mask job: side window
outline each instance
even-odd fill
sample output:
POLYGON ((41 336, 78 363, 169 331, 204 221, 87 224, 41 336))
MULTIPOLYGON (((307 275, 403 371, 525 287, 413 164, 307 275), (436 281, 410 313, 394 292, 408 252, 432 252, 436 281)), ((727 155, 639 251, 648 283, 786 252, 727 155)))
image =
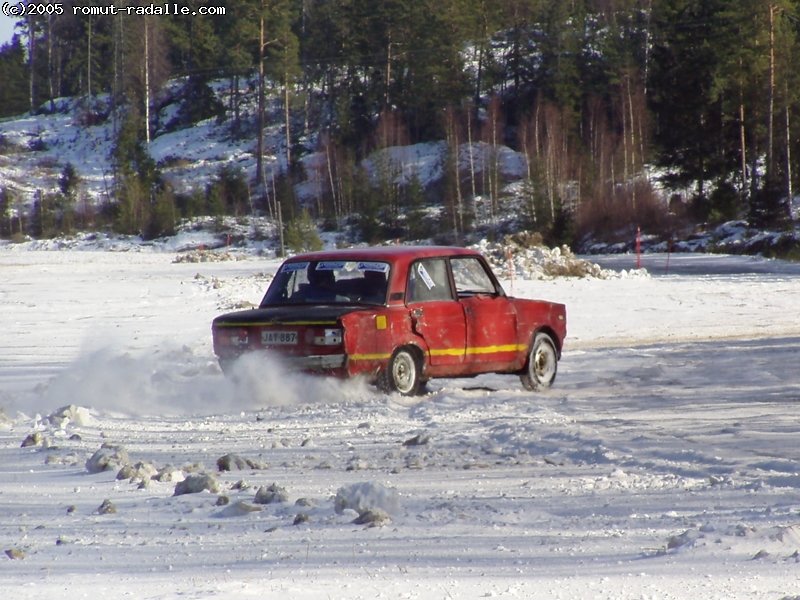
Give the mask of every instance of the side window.
POLYGON ((470 257, 465 257, 461 258, 451 258, 451 264, 457 295, 464 296, 478 294, 496 294, 497 291, 494 284, 482 262, 476 258, 470 257))
POLYGON ((440 300, 453 300, 447 269, 446 261, 442 259, 425 259, 412 264, 408 277, 408 291, 407 296, 408 302, 422 302, 440 300))

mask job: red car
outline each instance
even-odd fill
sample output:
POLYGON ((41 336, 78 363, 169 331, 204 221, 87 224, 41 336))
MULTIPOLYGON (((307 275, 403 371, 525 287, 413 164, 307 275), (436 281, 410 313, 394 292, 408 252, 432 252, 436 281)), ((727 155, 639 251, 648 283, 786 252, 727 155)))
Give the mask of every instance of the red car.
POLYGON ((224 371, 244 352, 270 351, 302 370, 344 377, 363 376, 385 388, 405 395, 418 394, 430 378, 472 376, 484 373, 518 374, 527 390, 548 388, 554 381, 566 331, 566 313, 564 304, 507 297, 481 253, 458 247, 396 246, 316 252, 294 256, 281 264, 258 309, 234 312, 214 318, 212 329, 214 350, 224 371))

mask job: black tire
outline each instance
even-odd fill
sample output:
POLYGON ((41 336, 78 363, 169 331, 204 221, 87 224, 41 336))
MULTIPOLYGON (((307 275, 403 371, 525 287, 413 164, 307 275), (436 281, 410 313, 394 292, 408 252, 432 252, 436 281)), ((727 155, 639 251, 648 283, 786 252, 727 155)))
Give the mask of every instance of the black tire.
POLYGON ((388 391, 397 392, 402 395, 409 396, 419 395, 426 385, 422 377, 422 366, 418 352, 409 347, 402 347, 395 350, 390 359, 383 374, 382 387, 388 391))
POLYGON ((558 353, 552 338, 547 333, 537 333, 530 349, 524 372, 520 374, 521 383, 528 391, 537 391, 549 388, 555 380, 557 372, 558 353))

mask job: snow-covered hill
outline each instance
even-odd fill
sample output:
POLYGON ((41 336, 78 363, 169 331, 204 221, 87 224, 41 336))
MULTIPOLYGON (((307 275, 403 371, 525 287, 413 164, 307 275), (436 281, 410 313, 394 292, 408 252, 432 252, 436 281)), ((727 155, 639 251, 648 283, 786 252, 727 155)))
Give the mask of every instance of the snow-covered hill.
MULTIPOLYGON (((81 180, 84 193, 96 203, 105 199, 111 186, 112 169, 110 160, 117 124, 111 115, 107 98, 99 97, 88 106, 85 100, 65 98, 43 105, 40 112, 0 121, 0 188, 11 189, 23 204, 29 204, 37 193, 58 192, 58 183, 66 164, 72 164, 81 180)), ((237 136, 232 135, 231 121, 212 118, 178 129, 166 127, 178 109, 179 97, 175 92, 175 102, 164 104, 157 121, 165 125, 155 130, 148 151, 177 192, 202 191, 224 166, 241 171, 249 181, 256 181, 256 139, 254 133, 237 136)), ((387 169, 396 184, 408 183, 413 176, 425 187, 443 176, 445 146, 439 142, 384 149, 375 153, 364 162, 364 167, 376 177, 387 169)), ((503 145, 493 149, 484 143, 461 144, 460 159, 463 169, 479 174, 496 162, 505 181, 515 181, 525 176, 524 157, 503 145)), ((283 127, 280 111, 271 111, 264 134, 265 170, 268 176, 282 173, 286 167, 283 127)), ((306 178, 296 189, 299 199, 310 202, 329 185, 324 155, 313 153, 314 141, 310 139, 308 152, 301 158, 306 178)), ((225 82, 216 82, 212 88, 221 102, 231 94, 225 82)), ((240 111, 242 122, 254 121, 254 107, 244 103, 240 111)))
MULTIPOLYGON (((111 114, 108 98, 100 96, 87 105, 84 99, 62 98, 42 106, 40 112, 0 121, 0 186, 12 190, 22 203, 29 204, 37 192, 46 194, 58 191, 58 183, 65 166, 71 163, 81 180, 82 192, 94 203, 107 199, 112 183, 111 154, 118 124, 111 114)), ((147 151, 178 192, 202 191, 223 166, 242 170, 250 179, 255 177, 255 137, 232 137, 230 123, 211 118, 188 127, 174 130, 156 129, 147 151)), ((268 168, 279 172, 284 168, 280 124, 269 124, 265 131, 265 162, 268 168)), ((168 123, 180 99, 176 96, 175 102, 164 106, 160 122, 168 123)), ((214 89, 221 98, 228 92, 221 83, 214 89)), ((244 106, 241 113, 245 120, 248 116, 248 107, 244 106)))
MULTIPOLYGON (((118 124, 111 116, 108 98, 99 97, 92 100, 64 98, 42 106, 40 112, 0 121, 0 189, 11 191, 12 211, 28 211, 37 195, 57 192, 64 169, 71 164, 80 179, 79 201, 100 204, 108 200, 113 184, 111 153, 118 124)), ((203 191, 225 169, 241 172, 248 181, 256 181, 256 142, 254 133, 233 136, 230 121, 211 118, 180 129, 169 126, 180 107, 179 82, 173 82, 167 91, 167 100, 160 111, 148 151, 177 192, 186 194, 203 191)), ((744 222, 736 221, 713 228, 681 233, 681 238, 670 240, 645 233, 641 240, 641 249, 651 252, 719 251, 733 253, 788 255, 800 245, 798 229, 777 232, 752 229, 744 222)), ((528 172, 524 155, 504 146, 492 147, 483 142, 462 143, 459 150, 459 171, 478 177, 496 168, 503 183, 500 217, 479 195, 474 202, 476 224, 495 227, 498 218, 514 231, 514 219, 524 204, 522 184, 528 172)), ((387 177, 399 186, 416 180, 425 189, 429 189, 444 176, 447 149, 445 143, 423 143, 379 150, 363 161, 362 165, 377 184, 379 178, 387 177)), ((331 185, 325 153, 317 152, 313 134, 304 139, 305 153, 300 159, 305 179, 296 185, 296 195, 301 201, 313 206, 331 185)), ((276 104, 268 113, 269 120, 264 132, 264 167, 267 177, 279 174, 287 167, 281 111, 276 104)), ((594 253, 633 252, 636 246, 635 233, 631 231, 623 242, 607 243, 602 240, 583 240, 581 251, 594 253)), ((254 122, 253 102, 244 102, 240 111, 242 122, 254 122)), ((213 83, 214 92, 222 102, 231 94, 225 81, 213 83)), ((800 200, 799 196, 794 203, 794 214, 800 223, 800 200)))

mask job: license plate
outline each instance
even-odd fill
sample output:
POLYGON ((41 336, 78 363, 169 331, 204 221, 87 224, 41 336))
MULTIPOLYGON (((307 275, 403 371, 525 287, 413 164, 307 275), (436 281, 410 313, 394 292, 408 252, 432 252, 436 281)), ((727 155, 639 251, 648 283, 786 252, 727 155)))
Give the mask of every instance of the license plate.
POLYGON ((261 337, 262 345, 296 345, 298 342, 298 336, 297 332, 289 331, 263 331, 261 337))

